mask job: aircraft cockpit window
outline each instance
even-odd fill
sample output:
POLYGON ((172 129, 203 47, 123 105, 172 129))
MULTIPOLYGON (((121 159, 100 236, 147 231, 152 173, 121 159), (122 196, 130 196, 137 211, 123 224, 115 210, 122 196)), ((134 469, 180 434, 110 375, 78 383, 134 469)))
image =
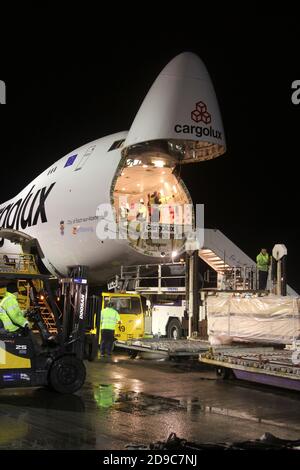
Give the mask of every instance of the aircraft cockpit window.
POLYGON ((120 139, 122 140, 115 141, 111 146, 108 151, 111 151, 117 149, 121 147, 125 140, 126 139, 120 139))

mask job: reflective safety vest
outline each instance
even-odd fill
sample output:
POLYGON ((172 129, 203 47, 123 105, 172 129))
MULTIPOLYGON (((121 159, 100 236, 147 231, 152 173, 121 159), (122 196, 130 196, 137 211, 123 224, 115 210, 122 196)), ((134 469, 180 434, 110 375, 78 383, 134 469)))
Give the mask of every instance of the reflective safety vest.
POLYGON ((29 323, 24 317, 23 313, 19 306, 18 302, 15 295, 11 293, 7 292, 0 303, 0 319, 3 324, 3 328, 9 332, 17 331, 19 327, 23 327, 29 323))
POLYGON ((124 207, 120 207, 120 217, 124 219, 125 218, 128 216, 128 209, 127 209, 124 207))
POLYGON ((119 320, 120 322, 120 316, 118 312, 114 309, 109 307, 105 308, 101 311, 101 329, 115 330, 116 325, 119 320))
POLYGON ((111 406, 115 403, 117 397, 116 396, 114 389, 112 385, 100 385, 99 389, 95 392, 94 397, 96 401, 97 404, 102 408, 107 408, 111 406))
POLYGON ((147 214, 147 209, 145 205, 144 204, 140 204, 138 210, 138 217, 145 218, 146 218, 147 214))
POLYGON ((258 256, 257 254, 256 262, 257 260, 257 266, 258 270, 263 271, 268 271, 269 265, 269 256, 268 254, 264 255, 261 253, 260 252, 258 256))

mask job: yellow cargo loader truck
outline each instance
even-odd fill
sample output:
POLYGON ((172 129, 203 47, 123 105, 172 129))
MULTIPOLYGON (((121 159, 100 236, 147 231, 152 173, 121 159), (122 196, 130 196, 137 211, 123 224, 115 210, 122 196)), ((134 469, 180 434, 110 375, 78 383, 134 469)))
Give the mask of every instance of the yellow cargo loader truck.
MULTIPOLYGON (((101 310, 104 309, 106 301, 110 300, 112 307, 116 309, 120 315, 121 323, 116 326, 115 333, 115 338, 118 340, 125 340, 143 338, 145 334, 145 322, 144 324, 145 307, 139 294, 130 292, 120 293, 102 292, 102 299, 101 310)), ((95 332, 100 328, 101 316, 100 313, 99 324, 95 323, 95 332)), ((99 343, 101 340, 101 335, 99 335, 99 343)))

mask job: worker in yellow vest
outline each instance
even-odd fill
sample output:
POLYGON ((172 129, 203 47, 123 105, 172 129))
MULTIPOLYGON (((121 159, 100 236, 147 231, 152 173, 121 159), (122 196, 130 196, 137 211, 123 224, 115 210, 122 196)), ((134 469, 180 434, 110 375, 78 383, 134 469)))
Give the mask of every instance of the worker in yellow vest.
POLYGON ((270 258, 265 248, 262 248, 260 253, 256 256, 257 265, 259 280, 259 290, 265 290, 267 285, 268 273, 270 261, 270 258))
POLYGON ((121 324, 120 317, 118 311, 114 309, 112 303, 108 301, 105 307, 101 312, 100 328, 101 332, 100 355, 105 356, 106 352, 108 356, 111 356, 114 339, 114 334, 117 323, 121 324))
POLYGON ((160 216, 159 205, 161 204, 160 199, 160 193, 159 193, 156 191, 154 191, 153 194, 150 195, 150 204, 151 222, 154 223, 159 223, 160 216))
POLYGON ((19 306, 17 299, 18 292, 18 288, 16 282, 12 282, 7 285, 5 294, 3 298, 0 303, 0 329, 3 333, 6 332, 14 333, 22 330, 21 329, 29 330, 28 322, 19 306))
POLYGON ((137 219, 141 221, 146 221, 147 217, 147 207, 146 207, 143 199, 141 198, 139 202, 137 215, 137 219))

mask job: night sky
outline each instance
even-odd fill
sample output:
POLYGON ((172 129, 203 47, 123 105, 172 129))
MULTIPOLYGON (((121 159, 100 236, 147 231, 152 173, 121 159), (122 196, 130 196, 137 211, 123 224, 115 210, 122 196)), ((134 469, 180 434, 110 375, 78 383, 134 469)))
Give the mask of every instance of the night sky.
POLYGON ((297 163, 299 158, 300 108, 291 102, 291 85, 294 80, 300 80, 300 38, 298 17, 253 17, 247 20, 221 19, 202 22, 177 17, 177 22, 158 20, 151 28, 136 21, 134 31, 130 23, 115 22, 110 15, 105 33, 100 23, 96 29, 94 22, 72 27, 62 22, 46 27, 43 22, 37 22, 31 35, 19 33, 17 41, 6 37, 7 48, 1 53, 0 78, 7 83, 7 106, 0 106, 1 203, 13 197, 36 176, 58 159, 79 146, 97 138, 129 128, 142 101, 159 72, 176 55, 185 51, 191 51, 199 55, 206 65, 214 83, 223 119, 227 143, 227 154, 212 161, 182 167, 182 175, 195 203, 205 203, 206 226, 220 229, 253 259, 264 245, 270 251, 275 243, 284 243, 288 249, 288 283, 300 292, 299 253, 300 228, 299 219, 299 191, 300 181, 297 163))

